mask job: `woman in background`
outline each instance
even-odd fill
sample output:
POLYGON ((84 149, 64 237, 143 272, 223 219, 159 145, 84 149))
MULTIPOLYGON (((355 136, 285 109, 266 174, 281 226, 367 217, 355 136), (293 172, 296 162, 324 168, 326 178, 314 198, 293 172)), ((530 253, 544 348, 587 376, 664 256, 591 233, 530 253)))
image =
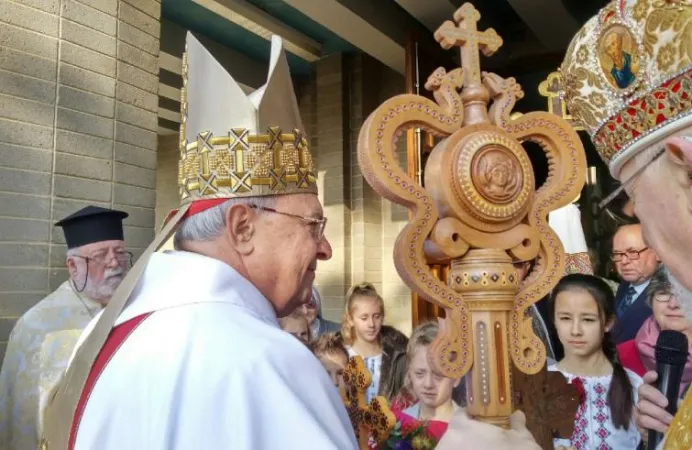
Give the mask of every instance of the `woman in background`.
POLYGON ((322 308, 321 297, 317 289, 313 286, 311 301, 302 307, 309 324, 311 331, 311 336, 312 340, 317 340, 322 335, 326 333, 335 333, 341 331, 341 324, 323 318, 322 313, 322 308))
MULTIPOLYGON (((655 348, 661 330, 669 330, 678 331, 688 336, 688 341, 692 344, 692 322, 686 319, 679 300, 673 293, 664 268, 660 267, 652 278, 648 287, 649 296, 648 300, 653 312, 652 316, 645 321, 633 340, 627 341, 618 345, 618 351, 622 365, 641 376, 648 371, 656 371, 655 348)), ((692 354, 688 353, 688 358, 684 369, 680 387, 680 394, 692 383, 692 354)))

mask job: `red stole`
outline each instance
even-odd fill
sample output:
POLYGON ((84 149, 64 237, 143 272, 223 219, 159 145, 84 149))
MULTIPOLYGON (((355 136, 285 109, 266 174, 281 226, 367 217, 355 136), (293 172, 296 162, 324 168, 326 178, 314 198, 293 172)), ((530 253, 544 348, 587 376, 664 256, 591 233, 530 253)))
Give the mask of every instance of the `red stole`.
POLYGON ((74 450, 78 428, 88 400, 97 380, 116 352, 129 336, 151 313, 147 313, 133 318, 113 328, 92 367, 79 400, 76 410, 71 429, 68 450, 74 450))

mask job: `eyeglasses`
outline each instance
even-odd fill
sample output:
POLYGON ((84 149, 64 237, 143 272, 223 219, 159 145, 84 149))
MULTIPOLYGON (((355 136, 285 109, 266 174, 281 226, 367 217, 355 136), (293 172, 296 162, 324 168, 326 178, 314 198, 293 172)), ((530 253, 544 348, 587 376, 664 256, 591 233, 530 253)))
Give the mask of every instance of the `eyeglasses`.
POLYGON ((669 302, 672 298, 674 294, 670 293, 660 292, 662 293, 658 293, 654 294, 654 300, 658 302, 665 303, 669 302))
POLYGON ((263 207, 256 205, 248 205, 255 209, 263 211, 277 214, 292 218, 299 219, 311 225, 314 232, 314 236, 319 243, 324 237, 324 232, 326 225, 327 221, 326 217, 319 218, 308 217, 284 212, 273 209, 274 208, 263 207))
POLYGON ((631 261, 640 259, 641 254, 649 249, 647 246, 639 250, 628 250, 624 252, 613 252, 610 259, 614 262, 618 262, 622 261, 623 257, 627 257, 627 259, 631 261))
POLYGON ((665 153, 665 148, 658 152, 652 157, 650 161, 643 165, 629 178, 624 182, 614 191, 598 204, 599 209, 602 209, 606 206, 612 201, 628 186, 632 184, 635 179, 639 176, 655 161, 665 153))
MULTIPOLYGON (((109 255, 111 255, 108 252, 104 253, 99 253, 93 256, 73 255, 73 256, 81 258, 86 261, 87 265, 91 262, 100 265, 106 265, 109 261, 109 255)), ((117 251, 113 254, 120 265, 128 268, 132 266, 133 254, 128 251, 117 251)))

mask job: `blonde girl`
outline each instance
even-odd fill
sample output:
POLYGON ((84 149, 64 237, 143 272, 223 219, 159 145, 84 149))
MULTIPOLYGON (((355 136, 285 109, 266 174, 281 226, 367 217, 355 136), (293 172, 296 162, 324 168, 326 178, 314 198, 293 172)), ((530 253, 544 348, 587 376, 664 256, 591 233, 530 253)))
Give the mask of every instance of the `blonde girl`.
POLYGON ((433 372, 428 362, 428 348, 438 333, 439 327, 437 322, 427 322, 418 326, 414 331, 409 341, 406 356, 407 365, 405 387, 416 399, 415 403, 402 411, 394 411, 397 418, 403 424, 412 420, 423 421, 427 422, 427 432, 439 440, 447 429, 448 423, 452 415, 459 407, 452 399, 453 389, 459 384, 460 380, 453 380, 433 372))

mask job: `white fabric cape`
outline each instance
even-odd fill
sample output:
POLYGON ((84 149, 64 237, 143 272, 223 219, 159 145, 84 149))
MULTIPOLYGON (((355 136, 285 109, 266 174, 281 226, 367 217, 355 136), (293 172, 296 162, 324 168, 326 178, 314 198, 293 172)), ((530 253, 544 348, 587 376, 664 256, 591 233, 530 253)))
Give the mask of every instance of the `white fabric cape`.
MULTIPOLYGON (((154 253, 129 303, 115 324, 152 312, 125 340, 100 375, 89 397, 77 431, 75 450, 156 450, 239 449, 256 450, 357 449, 354 433, 340 396, 321 364, 303 344, 280 329, 271 305, 256 288, 229 266, 217 260, 186 252, 154 253)), ((86 337, 94 325, 93 320, 81 339, 86 337)))
POLYGON ((100 304, 82 296, 80 302, 80 297, 72 288, 69 281, 65 281, 61 286, 25 313, 17 322, 10 336, 0 376, 0 450, 22 450, 38 448, 42 427, 42 412, 46 405, 49 394, 59 381, 68 364, 69 358, 82 331, 101 308, 100 304))

